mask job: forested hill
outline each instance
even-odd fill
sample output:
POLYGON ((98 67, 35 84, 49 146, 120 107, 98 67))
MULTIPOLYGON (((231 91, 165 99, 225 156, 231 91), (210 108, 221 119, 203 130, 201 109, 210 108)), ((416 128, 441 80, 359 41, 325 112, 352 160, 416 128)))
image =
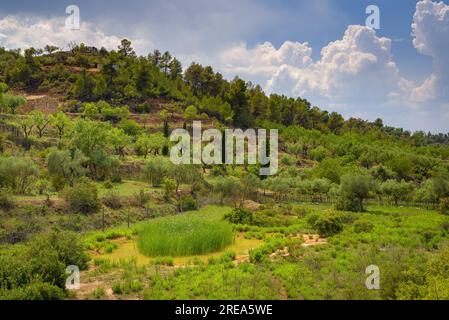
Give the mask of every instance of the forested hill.
MULTIPOLYGON (((109 51, 103 48, 88 47, 83 44, 78 45, 70 44, 68 51, 63 51, 56 47, 48 45, 43 49, 10 50, 0 49, 0 82, 4 83, 16 94, 46 94, 64 102, 67 111, 77 112, 83 109, 83 103, 105 101, 114 107, 127 106, 132 113, 146 113, 151 111, 154 100, 175 104, 184 110, 189 106, 196 106, 188 110, 187 114, 198 115, 204 118, 215 118, 226 124, 244 128, 256 126, 283 126, 298 125, 306 129, 315 129, 325 134, 332 133, 339 135, 349 132, 364 134, 368 133, 388 139, 392 138, 407 142, 414 146, 423 146, 431 144, 449 144, 449 134, 432 135, 421 132, 411 133, 402 129, 384 126, 381 119, 371 122, 353 118, 346 120, 338 113, 323 111, 306 100, 299 97, 295 99, 276 94, 266 95, 260 86, 245 81, 237 77, 230 82, 211 67, 193 63, 184 71, 180 62, 168 52, 162 53, 157 50, 145 57, 137 56, 129 40, 124 39, 117 50, 109 51)), ((2 104, 4 109, 17 107, 21 102, 12 96, 6 95, 6 102, 2 104)))

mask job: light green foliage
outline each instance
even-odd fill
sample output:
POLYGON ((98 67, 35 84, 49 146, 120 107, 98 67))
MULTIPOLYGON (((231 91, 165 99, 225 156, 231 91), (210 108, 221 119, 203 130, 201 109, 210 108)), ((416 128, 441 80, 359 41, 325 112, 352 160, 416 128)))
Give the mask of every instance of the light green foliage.
POLYGON ((369 196, 370 192, 374 190, 375 185, 373 180, 369 174, 365 173, 357 173, 353 174, 349 173, 342 177, 341 186, 341 191, 339 203, 337 205, 337 209, 343 210, 354 211, 364 211, 363 201, 369 196))
POLYGON ((37 110, 33 110, 30 114, 31 115, 36 128, 38 133, 39 138, 42 138, 49 123, 49 119, 47 115, 45 115, 41 112, 37 110))
POLYGON ((116 155, 118 155, 123 158, 124 157, 126 153, 126 149, 131 143, 131 137, 128 136, 124 131, 124 130, 116 128, 112 128, 109 132, 109 142, 111 146, 112 146, 114 150, 116 155))
POLYGON ((18 108, 26 103, 26 99, 24 97, 20 96, 15 96, 9 93, 4 93, 1 98, 0 103, 4 110, 4 111, 8 112, 12 114, 16 114, 18 110, 18 108))
POLYGON ((184 116, 187 121, 192 121, 196 119, 198 115, 198 112, 196 107, 192 105, 191 105, 187 107, 184 113, 184 116))
POLYGON ((62 140, 62 139, 67 128, 70 126, 71 122, 70 118, 61 111, 59 111, 49 116, 49 122, 52 127, 55 128, 58 134, 59 139, 62 140))
POLYGON ((185 215, 152 221, 143 226, 139 234, 139 250, 143 253, 150 256, 181 256, 201 254, 217 251, 233 242, 233 234, 231 225, 223 221, 212 219, 203 218, 197 215, 188 214, 185 215))
POLYGON ((105 177, 113 166, 117 165, 117 161, 109 154, 110 144, 109 134, 112 127, 109 124, 96 122, 89 120, 78 120, 75 124, 71 136, 70 145, 80 150, 89 159, 87 163, 91 174, 96 177, 105 177))
POLYGON ((167 142, 167 138, 164 137, 162 133, 158 132, 153 134, 147 135, 149 134, 143 134, 139 136, 135 144, 135 149, 146 159, 151 152, 155 155, 159 155, 162 149, 167 142))
POLYGON ((59 150, 55 149, 50 152, 47 157, 47 166, 49 174, 54 177, 62 179, 72 187, 76 179, 80 177, 85 175, 86 171, 84 165, 88 159, 84 156, 82 152, 78 150, 59 150))
POLYGON ((380 188, 381 193, 389 197, 394 201, 395 205, 398 205, 399 200, 403 200, 407 198, 413 190, 413 185, 404 181, 399 182, 395 180, 388 180, 381 185, 380 188))
POLYGON ((0 184, 3 186, 8 187, 15 191, 23 194, 29 191, 33 183, 39 174, 39 168, 32 160, 28 158, 18 157, 9 157, 5 158, 0 158, 0 184))
POLYGON ((61 196, 66 200, 69 205, 72 212, 77 213, 82 213, 87 214, 94 213, 98 211, 101 205, 98 196, 98 192, 96 186, 91 182, 86 179, 78 182, 72 187, 67 187, 61 192, 61 196))
POLYGON ((141 133, 142 129, 142 128, 138 123, 133 120, 126 120, 126 119, 121 121, 119 126, 127 135, 132 136, 137 136, 141 133))
POLYGON ((143 172, 142 173, 145 180, 151 183, 153 187, 160 187, 165 177, 170 175, 171 169, 172 171, 172 166, 170 162, 166 159, 162 157, 156 157, 149 160, 143 168, 143 172))

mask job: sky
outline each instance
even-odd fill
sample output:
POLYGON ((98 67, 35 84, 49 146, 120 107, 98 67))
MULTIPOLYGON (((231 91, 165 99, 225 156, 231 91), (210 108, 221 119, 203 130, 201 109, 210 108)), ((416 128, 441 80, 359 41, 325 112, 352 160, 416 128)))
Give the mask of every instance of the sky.
POLYGON ((346 117, 358 117, 369 120, 382 118, 385 124, 414 130, 449 133, 449 1, 425 0, 307 0, 285 1, 251 0, 136 0, 119 1, 108 0, 39 0, 16 0, 0 3, 0 46, 11 48, 42 47, 49 43, 65 48, 70 41, 115 49, 122 38, 129 38, 138 54, 146 55, 154 49, 167 50, 180 59, 186 68, 192 61, 210 65, 230 80, 237 75, 262 86, 267 93, 278 93, 294 97, 301 96, 322 109, 341 113, 346 117), (70 30, 65 27, 66 9, 70 4, 80 7, 81 30, 70 30), (369 15, 365 11, 368 5, 377 5, 380 13, 380 29, 376 30, 366 26, 365 21, 369 15))

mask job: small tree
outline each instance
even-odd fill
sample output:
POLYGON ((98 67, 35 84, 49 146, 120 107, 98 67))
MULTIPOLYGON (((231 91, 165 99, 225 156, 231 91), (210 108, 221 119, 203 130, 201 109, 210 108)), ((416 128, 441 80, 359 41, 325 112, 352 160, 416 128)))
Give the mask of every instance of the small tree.
POLYGON ((8 158, 3 158, 0 162, 0 181, 4 186, 9 187, 13 190, 23 194, 27 192, 32 184, 39 174, 39 168, 30 158, 12 157, 8 158))
POLYGON ((0 102, 5 109, 5 111, 9 112, 12 114, 16 114, 19 107, 25 104, 26 103, 26 99, 24 97, 20 96, 15 96, 11 94, 7 93, 5 95, 4 93, 0 102))
POLYGON ((125 154, 125 150, 127 146, 131 143, 131 138, 121 129, 116 128, 112 128, 109 132, 109 142, 114 149, 116 154, 120 156, 122 158, 124 158, 125 154))
POLYGON ((198 111, 196 107, 192 105, 190 105, 185 109, 184 116, 186 120, 190 122, 196 119, 198 115, 198 111))
POLYGON ((220 199, 220 204, 223 205, 226 198, 232 198, 236 191, 237 193, 239 189, 239 181, 236 179, 232 177, 222 177, 220 176, 215 179, 212 183, 212 189, 214 193, 219 195, 220 199))
POLYGON ((75 180, 85 175, 86 171, 84 165, 88 159, 84 156, 82 152, 78 150, 53 150, 48 154, 47 159, 47 165, 48 171, 50 176, 56 177, 61 179, 73 187, 75 180))
POLYGON ((340 199, 337 205, 337 209, 342 210, 346 210, 351 211, 360 212, 364 211, 363 201, 369 196, 370 192, 374 189, 375 184, 372 178, 369 174, 363 173, 356 173, 354 174, 350 173, 345 175, 341 178, 340 193, 340 199))
POLYGON ((49 118, 41 112, 37 110, 35 110, 30 113, 30 115, 31 115, 38 133, 39 138, 43 138, 42 137, 49 123, 49 118))
POLYGON ((68 116, 61 111, 58 111, 58 112, 49 116, 49 121, 50 125, 56 129, 58 134, 59 140, 61 141, 63 137, 64 133, 66 129, 70 124, 70 120, 68 116))
POLYGON ((160 154, 160 151, 166 143, 166 138, 159 132, 154 134, 149 135, 145 134, 141 135, 137 140, 135 144, 135 147, 139 153, 143 155, 145 159, 146 159, 148 155, 152 152, 156 155, 160 154))
POLYGON ((381 193, 393 199, 394 202, 397 207, 399 200, 401 200, 406 199, 413 190, 413 185, 404 181, 399 182, 395 180, 388 180, 382 184, 380 188, 381 193))
POLYGON ((170 167, 169 163, 163 158, 158 157, 153 159, 152 159, 147 162, 143 169, 143 175, 146 180, 151 183, 153 187, 160 187, 165 177, 169 175, 170 167))

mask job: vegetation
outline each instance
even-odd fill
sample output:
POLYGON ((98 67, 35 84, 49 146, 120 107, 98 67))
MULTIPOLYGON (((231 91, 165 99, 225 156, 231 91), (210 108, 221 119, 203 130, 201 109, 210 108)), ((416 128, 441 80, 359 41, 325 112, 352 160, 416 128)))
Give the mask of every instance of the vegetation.
POLYGON ((144 225, 139 233, 139 250, 143 253, 150 256, 182 256, 195 255, 217 251, 231 244, 234 238, 231 226, 224 222, 217 220, 211 220, 205 219, 197 215, 187 214, 186 215, 175 217, 169 219, 155 220, 144 225))
POLYGON ((145 57, 137 56, 126 38, 116 50, 98 49, 75 43, 68 52, 48 45, 44 50, 30 48, 23 51, 0 49, 0 299, 20 299, 111 298, 111 293, 119 298, 180 299, 448 299, 447 263, 449 227, 449 134, 414 133, 384 125, 381 119, 371 122, 324 111, 300 97, 292 98, 275 94, 266 95, 260 87, 237 77, 229 81, 211 67, 193 63, 186 68, 168 52, 153 51, 145 57), (204 128, 253 127, 279 130, 280 168, 275 176, 259 177, 260 163, 239 165, 174 165, 169 159, 170 131, 182 127, 190 129, 193 120, 204 120, 204 128), (86 296, 83 290, 69 293, 65 288, 65 268, 71 264, 85 270, 89 264, 94 265, 82 280, 99 282, 86 296), (381 269, 381 290, 368 291, 365 286, 365 268, 373 263, 381 269), (137 257, 128 256, 135 246, 137 257))

